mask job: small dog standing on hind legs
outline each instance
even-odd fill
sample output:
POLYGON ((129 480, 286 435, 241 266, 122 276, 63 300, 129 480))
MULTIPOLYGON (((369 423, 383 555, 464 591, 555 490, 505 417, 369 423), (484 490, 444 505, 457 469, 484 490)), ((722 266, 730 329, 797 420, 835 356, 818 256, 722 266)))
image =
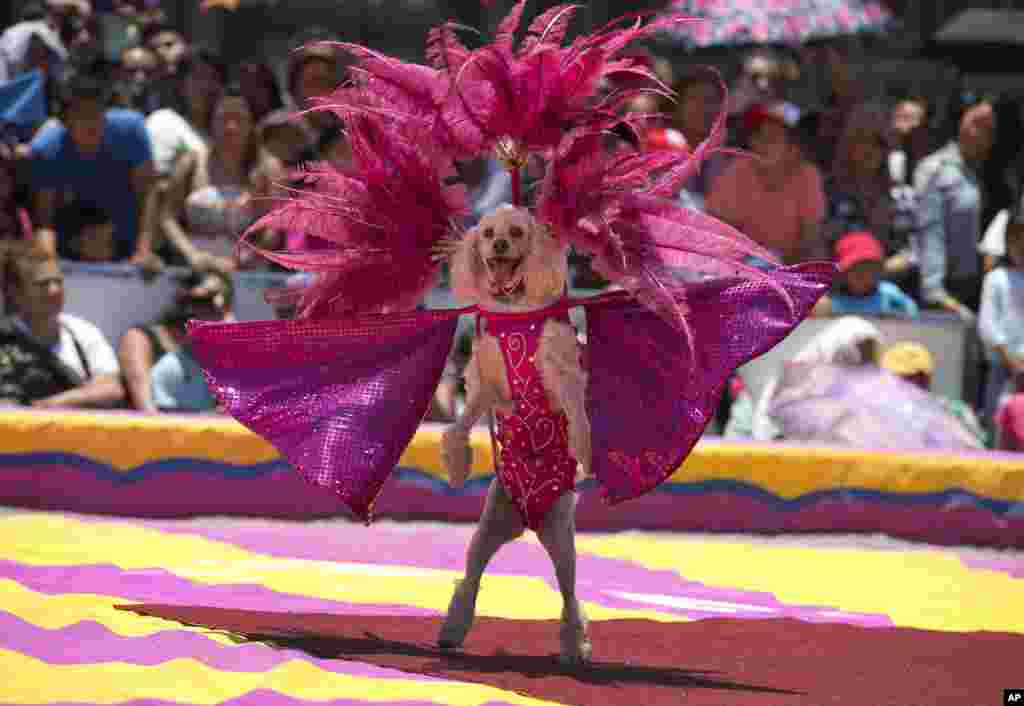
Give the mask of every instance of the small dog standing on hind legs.
POLYGON ((461 239, 446 242, 439 255, 450 259, 453 294, 459 299, 479 307, 473 353, 466 371, 467 400, 463 414, 443 435, 442 455, 452 486, 462 487, 471 467, 470 429, 482 416, 493 411, 496 424, 493 435, 496 475, 489 489, 481 519, 469 546, 464 577, 457 585, 437 640, 442 649, 460 647, 472 625, 481 578, 489 561, 503 545, 518 538, 527 527, 535 532, 551 559, 563 601, 560 632, 560 660, 568 664, 588 660, 591 651, 586 618, 575 594, 575 483, 590 472, 590 428, 585 406, 586 374, 582 366, 579 345, 566 306, 567 251, 526 209, 504 205, 487 215, 461 239))

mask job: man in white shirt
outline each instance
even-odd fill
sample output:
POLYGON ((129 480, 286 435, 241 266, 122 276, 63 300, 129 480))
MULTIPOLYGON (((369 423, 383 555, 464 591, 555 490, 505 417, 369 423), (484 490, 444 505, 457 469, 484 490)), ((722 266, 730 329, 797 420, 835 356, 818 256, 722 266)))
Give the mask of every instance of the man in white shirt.
POLYGON ((123 400, 123 387, 120 381, 118 360, 112 347, 95 324, 63 312, 64 301, 63 274, 55 257, 30 245, 11 248, 4 285, 8 317, 3 320, 3 343, 0 347, 0 378, 11 389, 0 395, 12 401, 40 408, 109 407, 123 400))

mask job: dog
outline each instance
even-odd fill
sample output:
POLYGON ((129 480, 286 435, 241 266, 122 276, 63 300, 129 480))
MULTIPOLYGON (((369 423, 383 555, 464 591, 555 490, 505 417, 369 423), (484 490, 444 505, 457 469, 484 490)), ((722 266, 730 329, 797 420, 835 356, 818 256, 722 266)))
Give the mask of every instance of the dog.
MULTIPOLYGON (((533 325, 540 327, 530 365, 534 392, 538 373, 547 405, 544 414, 564 416, 566 448, 575 464, 570 484, 589 474, 591 461, 590 427, 585 408, 586 377, 575 330, 564 314, 547 316, 544 312, 566 296, 568 271, 567 248, 558 242, 549 228, 537 222, 528 210, 505 204, 492 211, 460 239, 447 242, 439 250, 450 260, 452 292, 461 302, 481 308, 480 316, 540 312, 533 325)), ((524 404, 536 409, 536 401, 524 402, 523 379, 510 380, 510 359, 496 336, 479 328, 465 375, 467 393, 464 411, 442 437, 442 457, 452 487, 461 487, 470 473, 472 454, 468 441, 471 428, 484 415, 494 411, 508 418, 521 412, 524 404)), ((446 648, 460 646, 472 624, 480 578, 489 560, 502 545, 519 537, 527 526, 523 494, 507 487, 496 477, 489 490, 484 512, 468 552, 466 572, 453 597, 438 642, 446 648)), ((588 659, 590 650, 585 617, 575 597, 575 492, 564 488, 539 520, 530 520, 554 564, 563 600, 561 641, 563 661, 573 662, 588 659)), ((563 446, 550 457, 558 460, 563 478, 567 459, 563 446)), ((497 450, 504 462, 513 452, 497 450)), ((543 456, 529 456, 535 466, 543 456)))

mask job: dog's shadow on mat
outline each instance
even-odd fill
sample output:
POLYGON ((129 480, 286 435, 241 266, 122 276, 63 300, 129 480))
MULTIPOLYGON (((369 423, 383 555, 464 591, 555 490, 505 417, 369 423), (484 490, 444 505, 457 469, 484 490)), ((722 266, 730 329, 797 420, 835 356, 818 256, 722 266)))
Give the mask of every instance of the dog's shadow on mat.
POLYGON ((563 676, 595 685, 629 684, 752 691, 761 693, 794 694, 799 692, 773 688, 739 684, 710 677, 710 672, 664 667, 653 667, 617 662, 592 661, 579 665, 562 665, 554 653, 545 655, 515 654, 498 651, 493 654, 477 654, 455 650, 449 651, 402 641, 390 640, 367 631, 362 637, 331 637, 307 634, 233 634, 232 638, 240 642, 260 642, 284 649, 296 649, 320 659, 357 659, 362 656, 387 654, 428 660, 423 665, 429 673, 451 675, 457 672, 472 674, 516 673, 531 678, 563 676))
POLYGON ((798 695, 802 692, 768 686, 740 683, 712 671, 687 669, 658 658, 657 640, 650 628, 637 630, 637 625, 648 621, 614 621, 593 623, 591 632, 595 643, 595 660, 581 665, 563 665, 557 659, 558 622, 479 618, 463 650, 440 650, 434 641, 441 622, 438 616, 381 616, 278 613, 219 608, 163 605, 129 605, 116 608, 214 631, 240 643, 261 643, 280 649, 298 650, 318 659, 353 660, 412 673, 479 683, 565 703, 593 703, 594 690, 615 692, 615 698, 600 698, 601 703, 655 706, 663 702, 649 697, 655 692, 674 692, 678 698, 679 690, 713 690, 757 694, 798 695), (633 623, 626 629, 616 623, 633 623))

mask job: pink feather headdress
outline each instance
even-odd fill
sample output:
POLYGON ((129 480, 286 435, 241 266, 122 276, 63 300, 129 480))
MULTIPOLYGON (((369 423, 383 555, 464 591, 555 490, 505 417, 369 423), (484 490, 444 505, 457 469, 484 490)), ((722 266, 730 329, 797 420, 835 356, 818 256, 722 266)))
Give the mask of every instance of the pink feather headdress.
POLYGON ((414 309, 436 282, 440 266, 431 259, 432 248, 451 232, 452 224, 461 222, 468 212, 465 186, 448 182, 455 171, 451 161, 416 124, 387 122, 374 115, 353 115, 345 122, 352 153, 352 165, 340 166, 325 162, 310 165, 296 175, 303 185, 293 189, 295 194, 254 224, 243 237, 265 228, 299 231, 329 242, 331 247, 319 250, 280 253, 255 248, 264 257, 283 266, 316 274, 311 284, 270 294, 279 303, 297 303, 301 316, 320 317, 394 312, 414 309))
MULTIPOLYGON (((299 298, 302 316, 332 316, 413 308, 432 285, 437 273, 429 252, 466 213, 465 190, 452 183, 455 161, 498 153, 516 178, 529 153, 543 158, 547 167, 535 209, 538 220, 551 226, 556 238, 594 256, 595 267, 689 336, 685 320, 685 275, 690 272, 773 280, 744 259, 753 256, 775 264, 771 254, 726 224, 673 203, 672 197, 709 154, 721 147, 725 115, 721 113, 709 138, 692 152, 607 150, 609 132, 649 116, 623 117, 620 108, 640 91, 669 92, 641 59, 620 54, 630 43, 662 27, 695 20, 678 16, 628 15, 562 46, 576 5, 557 5, 534 18, 517 47, 515 40, 527 0, 519 0, 500 24, 492 42, 472 51, 459 42, 456 24, 446 23, 429 31, 427 45, 428 66, 407 63, 358 45, 336 44, 354 56, 353 81, 319 100, 315 109, 332 111, 343 121, 354 153, 351 167, 315 164, 301 172, 305 187, 252 227, 302 230, 332 243, 328 250, 292 253, 260 252, 271 261, 318 275, 309 288, 281 295, 299 298), (606 85, 628 85, 618 92, 602 93, 606 85)), ((778 293, 792 305, 781 286, 778 293)))

